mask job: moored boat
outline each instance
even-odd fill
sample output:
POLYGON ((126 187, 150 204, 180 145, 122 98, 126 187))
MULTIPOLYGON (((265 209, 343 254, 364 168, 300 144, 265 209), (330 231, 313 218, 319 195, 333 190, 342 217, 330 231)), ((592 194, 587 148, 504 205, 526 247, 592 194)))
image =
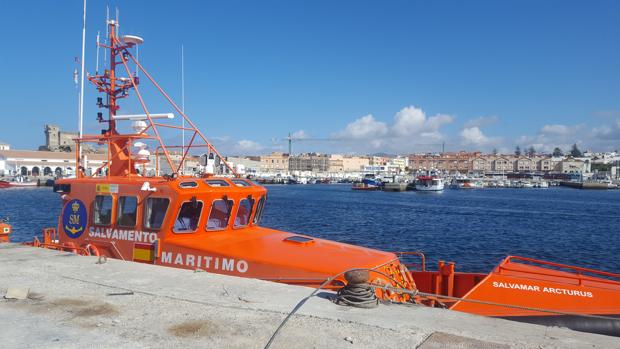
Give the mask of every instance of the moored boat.
POLYGON ((444 190, 444 183, 442 178, 434 176, 426 175, 428 176, 418 176, 416 180, 415 187, 416 191, 435 191, 435 192, 444 190))
MULTIPOLYGON (((103 47, 109 50, 109 66, 102 75, 94 74, 88 78, 106 98, 99 99, 99 107, 107 109, 107 118, 97 117, 106 127, 101 134, 84 136, 76 140, 77 154, 84 143, 105 144, 109 160, 90 176, 78 171, 75 178, 58 179, 53 188, 63 201, 57 227, 45 229, 42 240, 34 239, 33 246, 170 267, 204 271, 313 287, 324 286, 341 289, 349 281, 342 275, 345 271, 358 268, 368 270, 367 283, 376 289, 375 296, 396 302, 421 304, 477 314, 536 323, 546 317, 574 329, 617 335, 619 327, 612 317, 620 315, 620 275, 513 256, 507 258, 490 273, 461 273, 455 271, 455 264, 440 262, 436 271, 426 270, 424 254, 417 252, 386 252, 263 227, 259 224, 266 208, 267 189, 238 176, 215 148, 134 57, 131 50, 144 41, 133 35, 117 36, 117 22, 107 21, 109 39, 103 47), (150 82, 188 126, 183 129, 193 135, 189 143, 178 146, 166 144, 159 133, 162 128, 179 129, 178 124, 171 124, 172 113, 152 114, 143 101, 138 86, 141 81, 150 82), (190 151, 206 148, 204 170, 197 176, 186 176, 180 171, 190 151), (145 114, 121 115, 118 100, 128 96, 134 90, 145 114), (154 176, 144 176, 140 170, 150 159, 150 149, 156 149, 156 159, 162 158, 167 172, 157 162, 154 176), (122 134, 116 123, 132 121, 131 131, 122 134), (182 158, 175 162, 170 155, 171 149, 182 149, 182 158), (141 80, 135 78, 129 62, 143 73, 141 80), (420 264, 404 264, 411 257, 420 258, 420 264), (576 317, 580 323, 559 321, 567 317, 576 317)), ((374 178, 365 178, 361 188, 379 188, 374 178)), ((84 160, 77 157, 77 169, 84 160)))
POLYGON ((0 188, 9 188, 30 187, 36 187, 40 185, 40 181, 33 181, 28 179, 24 177, 18 176, 20 177, 16 177, 9 181, 4 180, 0 181, 0 188))
POLYGON ((471 178, 465 177, 455 177, 452 181, 450 187, 450 188, 455 189, 479 189, 483 187, 482 182, 471 178))

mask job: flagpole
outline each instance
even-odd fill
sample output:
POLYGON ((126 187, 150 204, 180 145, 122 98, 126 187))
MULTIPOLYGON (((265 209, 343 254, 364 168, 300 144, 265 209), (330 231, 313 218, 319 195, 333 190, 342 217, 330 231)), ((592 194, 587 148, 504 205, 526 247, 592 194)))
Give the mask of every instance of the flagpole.
MULTIPOLYGON (((184 115, 185 113, 185 107, 184 109, 185 104, 184 81, 184 47, 182 44, 181 51, 181 95, 182 111, 184 115)), ((185 118, 183 115, 182 122, 182 152, 184 155, 185 151, 185 118)), ((185 161, 183 161, 182 168, 182 174, 184 174, 185 170, 185 161)))
MULTIPOLYGON (((84 89, 84 81, 85 59, 85 48, 86 26, 86 0, 84 0, 83 15, 82 45, 81 71, 80 81, 81 79, 80 88, 80 96, 79 109, 80 107, 79 116, 79 138, 82 138, 83 134, 83 111, 84 89)), ((81 162, 82 148, 83 147, 79 147, 79 158, 81 162)))

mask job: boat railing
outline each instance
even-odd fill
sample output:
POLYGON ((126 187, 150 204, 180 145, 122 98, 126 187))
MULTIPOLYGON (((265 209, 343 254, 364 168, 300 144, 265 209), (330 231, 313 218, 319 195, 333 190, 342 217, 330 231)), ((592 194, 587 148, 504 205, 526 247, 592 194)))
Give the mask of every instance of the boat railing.
POLYGON ((558 263, 517 256, 508 256, 502 261, 498 267, 498 272, 507 271, 522 272, 522 270, 514 269, 508 266, 512 261, 523 262, 527 262, 521 264, 537 265, 545 267, 554 267, 550 270, 559 271, 565 271, 567 274, 559 276, 553 273, 541 271, 527 271, 527 273, 536 275, 558 277, 576 280, 581 287, 584 281, 592 281, 609 284, 616 285, 620 284, 620 274, 608 272, 558 263))
POLYGON ((32 243, 23 243, 34 247, 38 247, 56 250, 66 252, 71 252, 79 255, 86 256, 90 255, 90 252, 85 248, 79 247, 72 242, 66 243, 60 243, 58 239, 59 235, 55 228, 44 228, 43 231, 43 243, 36 237, 34 238, 32 243))
POLYGON ((410 270, 421 271, 426 271, 426 261, 425 256, 422 252, 416 251, 404 251, 400 252, 394 252, 398 257, 401 261, 402 264, 410 270), (411 259, 417 257, 420 261, 417 263, 408 263, 411 259))

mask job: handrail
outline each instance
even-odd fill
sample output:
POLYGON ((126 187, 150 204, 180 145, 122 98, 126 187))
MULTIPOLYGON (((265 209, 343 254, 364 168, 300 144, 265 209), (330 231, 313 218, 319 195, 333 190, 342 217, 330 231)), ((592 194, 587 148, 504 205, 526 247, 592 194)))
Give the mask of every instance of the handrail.
MULTIPOLYGON (((591 275, 585 275, 581 273, 588 273, 620 279, 620 274, 611 273, 592 269, 573 266, 557 263, 516 256, 508 256, 502 261, 498 267, 500 272, 503 270, 519 272, 523 270, 518 270, 507 267, 505 265, 513 260, 519 260, 539 264, 545 266, 545 265, 560 268, 570 269, 578 272, 574 275, 570 274, 566 275, 557 275, 549 273, 533 271, 527 271, 528 273, 546 276, 551 276, 570 279, 578 280, 581 286, 583 280, 593 281, 617 285, 620 281, 597 278, 591 275)), ((561 272, 561 270, 555 270, 561 272)))
POLYGON ((525 257, 517 256, 508 256, 500 265, 504 264, 511 261, 512 259, 516 259, 540 264, 553 266, 563 268, 570 269, 596 274, 608 276, 618 278, 620 278, 620 274, 608 272, 592 269, 580 267, 573 266, 559 263, 544 261, 525 257))
POLYGON ((412 255, 417 256, 421 259, 421 264, 407 263, 402 263, 408 268, 411 266, 421 267, 421 271, 426 271, 426 261, 424 253, 423 253, 419 251, 402 251, 400 252, 392 252, 395 254, 401 259, 402 256, 408 256, 412 255))

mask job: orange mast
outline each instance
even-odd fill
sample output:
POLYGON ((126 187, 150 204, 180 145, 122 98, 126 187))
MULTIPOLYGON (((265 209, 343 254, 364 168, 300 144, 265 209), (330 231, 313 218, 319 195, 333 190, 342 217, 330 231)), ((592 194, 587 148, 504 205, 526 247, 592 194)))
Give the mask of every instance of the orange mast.
MULTIPOLYGON (((108 130, 102 130, 101 136, 86 136, 76 140, 79 149, 82 142, 108 143, 108 160, 94 175, 106 169, 106 176, 121 177, 139 175, 134 166, 135 162, 131 149, 137 140, 154 140, 157 144, 157 150, 156 157, 158 162, 160 148, 170 169, 169 176, 174 177, 178 176, 192 148, 206 148, 212 158, 216 156, 222 160, 227 171, 236 175, 234 170, 224 159, 215 148, 198 129, 195 125, 156 82, 131 53, 129 49, 143 42, 140 37, 127 35, 118 37, 117 32, 118 23, 114 20, 108 20, 108 44, 98 43, 101 47, 109 49, 109 69, 105 70, 103 74, 88 77, 89 81, 95 85, 100 92, 105 93, 107 98, 105 105, 100 97, 97 104, 101 108, 108 108, 108 119, 104 120, 102 114, 98 114, 98 121, 108 123, 108 130), (140 80, 132 74, 128 64, 129 59, 135 63, 147 78, 170 104, 176 112, 182 116, 189 127, 181 127, 160 121, 155 123, 154 118, 162 118, 149 112, 138 87, 140 80), (135 129, 136 133, 132 134, 119 134, 117 127, 117 122, 122 116, 117 113, 120 108, 117 100, 129 96, 129 91, 132 87, 135 91, 136 96, 144 112, 141 119, 132 119, 146 122, 146 126, 135 129), (175 145, 165 145, 159 131, 159 127, 193 132, 189 143, 183 147, 175 145), (183 150, 178 164, 174 162, 169 149, 179 148, 183 150), (119 76, 116 69, 119 65, 125 68, 126 77, 119 76), (154 135, 146 134, 151 129, 154 135)), ((78 178, 84 175, 78 171, 78 178)), ((82 160, 78 158, 78 168, 82 160)))

